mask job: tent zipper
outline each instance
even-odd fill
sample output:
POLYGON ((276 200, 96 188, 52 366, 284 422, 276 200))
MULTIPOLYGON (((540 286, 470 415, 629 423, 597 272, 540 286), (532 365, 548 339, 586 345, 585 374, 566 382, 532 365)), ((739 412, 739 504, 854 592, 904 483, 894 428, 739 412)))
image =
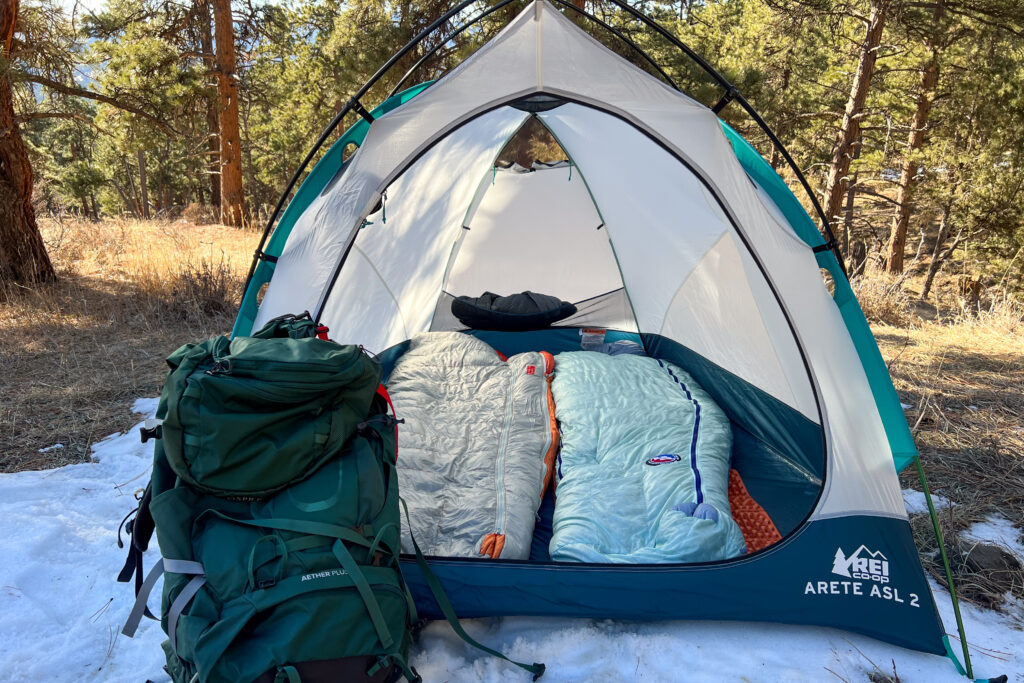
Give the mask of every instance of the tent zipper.
POLYGON ((508 445, 510 429, 514 411, 513 402, 513 391, 514 381, 509 381, 506 395, 505 416, 496 466, 496 489, 497 499, 495 525, 495 533, 504 535, 505 504, 504 473, 504 462, 508 445))

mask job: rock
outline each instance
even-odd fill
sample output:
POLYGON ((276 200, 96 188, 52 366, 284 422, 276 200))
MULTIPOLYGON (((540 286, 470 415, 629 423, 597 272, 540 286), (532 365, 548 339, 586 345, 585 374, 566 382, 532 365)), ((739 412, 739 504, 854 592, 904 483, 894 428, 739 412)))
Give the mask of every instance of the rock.
POLYGON ((1000 546, 960 539, 953 553, 959 561, 961 575, 974 574, 984 578, 985 587, 1000 596, 1015 589, 1019 590, 1024 584, 1024 567, 1015 556, 1000 546))

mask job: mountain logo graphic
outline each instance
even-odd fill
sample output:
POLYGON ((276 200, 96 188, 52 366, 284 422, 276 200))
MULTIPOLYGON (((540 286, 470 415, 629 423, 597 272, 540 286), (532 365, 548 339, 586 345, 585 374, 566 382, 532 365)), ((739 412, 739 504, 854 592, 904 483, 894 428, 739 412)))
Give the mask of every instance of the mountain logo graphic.
POLYGON ((852 553, 848 557, 841 548, 837 548, 833 563, 832 573, 838 575, 851 578, 875 581, 881 583, 889 583, 889 561, 881 551, 872 551, 862 544, 852 553))

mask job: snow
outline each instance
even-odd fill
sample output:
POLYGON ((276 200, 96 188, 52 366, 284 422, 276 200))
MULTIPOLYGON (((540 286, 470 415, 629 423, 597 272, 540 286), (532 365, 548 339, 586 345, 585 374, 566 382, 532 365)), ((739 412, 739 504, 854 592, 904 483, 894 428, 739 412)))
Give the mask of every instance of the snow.
MULTIPOLYGON (((928 513, 927 501, 923 492, 912 489, 904 489, 902 492, 908 514, 913 514, 928 513)), ((939 511, 953 506, 952 502, 932 491, 932 501, 936 511, 939 511)))
MULTIPOLYGON (((51 681, 167 682, 160 643, 165 637, 157 623, 144 619, 135 640, 118 634, 133 602, 131 585, 114 582, 126 552, 116 546, 116 529, 148 479, 152 444, 142 445, 137 429, 111 436, 94 446, 93 462, 44 471, 0 475, 0 634, 0 679, 51 681)), ((757 623, 703 622, 628 622, 542 618, 466 620, 466 629, 475 637, 524 662, 544 661, 549 669, 542 681, 688 680, 864 681, 874 665, 890 675, 894 664, 901 681, 964 681, 946 658, 906 650, 869 638, 832 629, 757 623)), ((427 681, 529 681, 528 673, 467 647, 442 621, 428 626, 411 654, 413 664, 427 681)), ((961 604, 977 676, 1011 675, 1011 681, 1024 681, 1019 672, 1024 671, 1024 606, 1017 604, 1003 614, 961 604)), ((995 518, 970 529, 974 538, 997 541, 1024 558, 1019 536, 1007 520, 995 518)), ((932 586, 946 630, 957 632, 947 592, 933 582, 932 586)), ((148 417, 156 410, 156 399, 137 400, 135 410, 148 417)), ((146 556, 147 569, 159 558, 153 549, 146 556)), ((152 597, 151 608, 158 608, 158 597, 152 597)))
POLYGON ((1013 526, 1012 522, 1001 516, 991 516, 984 522, 976 523, 963 534, 969 540, 992 543, 1001 546, 1024 561, 1024 545, 1021 541, 1021 532, 1013 526))

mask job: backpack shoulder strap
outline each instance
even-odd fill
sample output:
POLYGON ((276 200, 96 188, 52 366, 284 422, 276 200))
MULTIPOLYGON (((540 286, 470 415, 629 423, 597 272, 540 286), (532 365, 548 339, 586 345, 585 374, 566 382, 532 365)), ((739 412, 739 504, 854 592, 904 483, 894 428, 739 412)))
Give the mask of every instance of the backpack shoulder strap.
POLYGON ((511 659, 503 654, 480 643, 471 637, 463 628, 456 613, 439 580, 430 568, 413 535, 407 506, 404 499, 400 499, 415 551, 416 562, 441 610, 451 627, 460 638, 470 645, 493 656, 500 658, 525 670, 533 675, 533 681, 537 681, 544 674, 546 667, 543 663, 524 664, 511 659))
MULTIPOLYGON (((117 582, 130 582, 134 576, 136 598, 143 589, 144 570, 143 565, 143 554, 148 548, 155 526, 149 506, 152 496, 152 480, 147 486, 132 519, 125 518, 124 524, 129 536, 129 549, 125 563, 117 578, 117 582)), ((143 615, 151 619, 157 619, 146 606, 143 615)), ((119 547, 123 547, 119 527, 118 543, 119 547)))

